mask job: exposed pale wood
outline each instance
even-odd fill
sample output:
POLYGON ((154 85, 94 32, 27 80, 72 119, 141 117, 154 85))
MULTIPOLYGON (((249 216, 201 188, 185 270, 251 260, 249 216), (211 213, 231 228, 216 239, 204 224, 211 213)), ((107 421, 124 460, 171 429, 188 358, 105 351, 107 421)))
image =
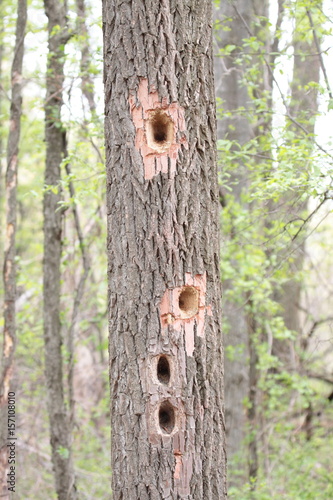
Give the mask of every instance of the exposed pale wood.
POLYGON ((215 103, 211 43, 211 0, 124 0, 103 0, 106 116, 105 121, 107 177, 110 334, 110 359, 113 499, 164 499, 213 500, 226 498, 225 474, 226 470, 223 407, 223 361, 221 328, 218 225, 218 198, 215 141, 215 103), (180 296, 185 287, 192 287, 193 296, 198 302, 182 316, 180 296), (158 359, 161 354, 166 355, 170 365, 170 378, 167 384, 158 379, 158 359), (149 120, 160 109, 157 130, 152 123, 150 137, 149 120))

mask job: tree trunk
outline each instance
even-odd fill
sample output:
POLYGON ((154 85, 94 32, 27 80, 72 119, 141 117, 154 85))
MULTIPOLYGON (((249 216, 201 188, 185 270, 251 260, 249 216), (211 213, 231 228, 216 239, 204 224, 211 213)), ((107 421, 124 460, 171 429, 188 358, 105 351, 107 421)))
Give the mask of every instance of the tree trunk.
MULTIPOLYGON (((217 96, 221 104, 221 117, 218 123, 218 139, 233 141, 232 149, 237 152, 252 139, 257 138, 257 164, 268 152, 260 150, 261 137, 269 136, 272 124, 272 116, 270 112, 272 105, 273 72, 278 50, 279 34, 283 17, 284 7, 282 0, 278 0, 278 13, 275 32, 273 39, 267 24, 269 2, 261 0, 246 1, 238 0, 234 2, 221 1, 215 15, 218 22, 217 43, 219 51, 215 60, 217 83, 217 96), (256 55, 243 40, 251 38, 262 42, 266 53, 256 55), (249 71, 253 70, 257 64, 257 76, 252 75, 251 98, 246 83, 249 71), (264 96, 266 100, 266 113, 258 104, 264 96), (231 52, 225 51, 226 47, 232 48, 231 52)), ((227 453, 231 459, 230 472, 230 484, 243 484, 245 477, 245 462, 247 457, 249 462, 248 473, 254 489, 258 466, 257 440, 258 420, 258 385, 259 376, 257 367, 258 359, 257 347, 258 339, 256 311, 251 302, 251 296, 243 296, 240 304, 240 294, 231 279, 223 282, 225 293, 224 316, 228 329, 225 339, 225 346, 233 356, 226 357, 225 366, 227 453), (228 292, 237 299, 228 301, 228 292), (249 406, 245 410, 245 400, 249 406)), ((250 212, 255 203, 247 204, 248 195, 247 191, 253 174, 248 168, 247 163, 240 160, 230 174, 229 185, 232 190, 231 196, 224 195, 224 206, 232 205, 225 219, 230 221, 233 228, 241 214, 251 220, 250 212)), ((235 239, 241 247, 244 243, 239 235, 234 236, 233 230, 227 235, 232 248, 236 247, 235 239)), ((258 233, 262 233, 264 226, 269 222, 268 217, 255 222, 258 233)), ((232 255, 226 257, 236 271, 239 265, 232 255)), ((226 160, 221 157, 221 163, 226 160)))
POLYGON ((248 428, 248 475, 251 485, 251 489, 255 490, 258 471, 258 441, 257 437, 258 423, 258 383, 259 377, 257 365, 258 364, 257 341, 257 328, 255 316, 255 313, 252 309, 252 302, 250 294, 248 294, 248 315, 247 319, 249 351, 249 381, 248 404, 247 410, 248 428))
POLYGON ((45 11, 48 18, 49 50, 47 73, 47 86, 45 110, 46 164, 45 176, 44 213, 44 325, 45 351, 45 370, 48 393, 48 411, 49 415, 52 456, 57 496, 59 500, 72 500, 76 498, 75 480, 72 463, 70 426, 64 400, 63 374, 61 349, 62 341, 60 325, 60 283, 61 233, 62 212, 59 204, 61 200, 60 175, 60 166, 63 159, 64 140, 65 134, 61 121, 62 92, 64 77, 64 47, 69 37, 66 27, 66 16, 65 7, 55 0, 44 0, 45 11))
MULTIPOLYGON (((315 27, 311 26, 311 22, 307 17, 306 8, 300 8, 293 38, 294 55, 293 76, 291 87, 291 101, 289 111, 290 115, 306 129, 308 143, 307 150, 310 158, 313 145, 313 138, 315 123, 315 117, 318 112, 317 88, 320 78, 320 39, 316 38, 315 27), (308 33, 306 40, 304 36, 305 29, 308 33), (309 87, 310 82, 316 84, 309 87)), ((293 249, 293 262, 290 274, 296 277, 287 281, 282 288, 282 292, 276 296, 282 307, 285 325, 288 329, 296 332, 300 335, 302 331, 300 312, 302 281, 296 278, 303 269, 305 245, 304 235, 292 243, 288 253, 293 249)), ((295 220, 299 217, 303 220, 308 204, 308 198, 300 203, 293 192, 286 194, 283 201, 289 207, 290 213, 289 218, 295 220)), ((274 340, 274 353, 290 367, 294 358, 290 343, 274 340)), ((291 127, 296 136, 305 139, 304 131, 292 122, 291 127)), ((300 169, 309 168, 309 161, 304 166, 300 165, 300 169)))
POLYGON ((94 95, 94 85, 93 81, 89 72, 89 68, 91 59, 89 48, 88 30, 86 24, 86 15, 85 0, 76 0, 77 17, 77 23, 78 31, 83 38, 81 45, 81 59, 80 63, 81 85, 81 90, 83 95, 88 102, 89 108, 92 118, 95 118, 96 114, 96 105, 94 95))
MULTIPOLYGON (((16 206, 17 202, 17 182, 18 160, 22 106, 22 69, 24 50, 24 43, 27 15, 27 7, 26 0, 19 0, 17 14, 15 50, 11 71, 11 86, 10 127, 8 138, 7 151, 6 190, 6 234, 3 271, 4 291, 4 326, 2 362, 0 376, 0 497, 4 499, 9 498, 10 492, 8 486, 14 487, 15 492, 15 486, 7 484, 9 468, 7 447, 9 435, 8 426, 8 396, 10 389, 16 343, 15 307, 16 291, 15 240, 16 236, 17 216, 16 206)), ((11 440, 16 439, 15 433, 12 429, 11 440)), ((15 458, 13 463, 11 459, 11 465, 16 471, 15 458)), ((9 424, 16 423, 13 417, 9 424)))
MULTIPOLYGON (((224 299, 223 306, 224 320, 228 326, 228 330, 225 336, 225 346, 232 349, 235 354, 231 359, 225 356, 225 410, 228 459, 237 455, 242 456, 244 449, 244 441, 246 430, 246 411, 244 404, 249 392, 249 337, 247 315, 243 308, 237 303, 224 299)), ((236 64, 235 60, 239 57, 239 50, 235 49, 230 56, 215 56, 216 97, 220 100, 223 112, 232 113, 231 117, 224 117, 218 120, 217 131, 217 139, 227 139, 235 142, 241 146, 248 142, 254 136, 246 111, 250 112, 251 106, 248 90, 242 81, 246 68, 245 63, 241 66, 236 64)), ((219 27, 216 38, 218 49, 222 50, 228 45, 240 46, 243 39, 249 36, 245 25, 251 26, 254 14, 252 4, 247 0, 243 0, 237 3, 241 18, 237 13, 231 3, 222 1, 215 14, 219 27)), ((241 194, 249 183, 246 165, 239 164, 237 171, 229 181, 233 188, 233 195, 237 203, 241 203, 241 194)), ((226 279, 223 284, 225 292, 233 288, 233 283, 226 279)))
POLYGON ((211 0, 181 0, 177 2, 104 0, 103 10, 104 32, 107 184, 110 328, 110 363, 113 489, 114 499, 174 499, 213 500, 226 498, 225 474, 226 468, 223 408, 223 360, 221 330, 218 223, 218 199, 215 142, 215 105, 211 45, 211 0))
MULTIPOLYGON (((0 206, 3 207, 4 195, 3 163, 4 149, 3 133, 4 127, 4 121, 0 125, 0 206)), ((3 4, 2 0, 0 0, 0 81, 3 82, 3 74, 4 52, 3 36, 4 30, 4 23, 3 4)), ((4 243, 4 238, 1 232, 0 237, 0 247, 1 251, 0 258, 0 268, 3 269, 3 260, 2 251, 4 243)), ((0 114, 2 117, 3 111, 3 96, 1 91, 0 93, 0 114)), ((2 228, 3 222, 3 210, 0 210, 0 224, 2 228)), ((2 285, 0 289, 2 293, 2 285)))

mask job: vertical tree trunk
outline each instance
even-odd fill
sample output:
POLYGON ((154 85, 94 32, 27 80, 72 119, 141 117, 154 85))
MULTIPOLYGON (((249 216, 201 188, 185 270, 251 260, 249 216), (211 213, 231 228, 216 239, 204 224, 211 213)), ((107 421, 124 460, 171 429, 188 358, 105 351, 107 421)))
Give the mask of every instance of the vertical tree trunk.
POLYGON ((258 362, 257 343, 257 337, 256 332, 257 328, 255 314, 252 310, 252 303, 250 294, 248 294, 248 315, 247 320, 249 352, 249 379, 247 416, 248 422, 248 476, 251 484, 251 488, 255 490, 259 464, 258 457, 258 441, 257 437, 258 423, 258 380, 259 378, 257 366, 258 362))
POLYGON ((27 17, 27 7, 26 0, 19 0, 17 10, 16 36, 14 56, 11 71, 11 88, 10 125, 7 148, 6 191, 6 230, 3 274, 4 288, 4 320, 3 343, 2 361, 0 375, 0 497, 5 499, 9 498, 7 479, 8 467, 8 396, 13 368, 16 339, 15 311, 16 289, 15 243, 17 219, 16 212, 18 158, 22 107, 22 69, 24 50, 24 41, 27 17))
MULTIPOLYGON (((291 87, 291 102, 289 111, 290 115, 306 129, 308 134, 308 143, 307 147, 309 159, 313 145, 313 136, 315 129, 315 118, 318 112, 318 93, 317 86, 320 80, 321 55, 320 41, 312 15, 311 9, 300 8, 299 16, 296 20, 295 31, 293 40, 294 54, 293 77, 291 87), (304 39, 304 32, 309 33, 304 39), (311 81, 314 85, 309 86, 311 81)), ((286 281, 278 298, 283 310, 284 321, 287 328, 302 335, 302 328, 300 311, 302 288, 302 281, 296 278, 286 281)), ((305 247, 305 238, 301 236, 302 240, 293 242, 293 254, 292 275, 297 277, 304 267, 305 247)), ((303 202, 292 203, 294 193, 285 196, 285 203, 289 203, 292 208, 291 218, 299 217, 304 220, 309 201, 307 197, 303 202)), ((287 365, 291 365, 294 359, 293 353, 287 344, 275 341, 275 350, 277 354, 287 365)), ((312 439, 312 430, 313 408, 310 400, 307 407, 304 427, 307 440, 312 439)), ((304 131, 292 124, 292 130, 304 140, 304 131)), ((321 7, 320 2, 317 6, 318 12, 321 7)), ((306 164, 304 166, 299 168, 309 168, 306 164)), ((300 371, 304 371, 302 365, 300 371)))
MULTIPOLYGON (((293 40, 294 54, 293 77, 291 87, 291 103, 289 111, 291 116, 305 127, 309 135, 308 140, 308 149, 310 157, 312 146, 312 136, 314 132, 315 117, 318 112, 317 87, 320 77, 320 47, 316 45, 314 34, 315 27, 311 27, 310 21, 306 22, 306 9, 300 9, 299 17, 296 21, 295 31, 293 40), (305 40, 304 36, 304 28, 309 32, 305 40), (316 84, 308 88, 309 82, 316 84)), ((302 284, 300 280, 291 279, 284 285, 280 298, 280 302, 283 308, 285 325, 289 329, 301 334, 300 308, 302 284)), ((303 269, 305 241, 296 240, 295 247, 292 274, 297 275, 303 269)), ((300 203, 295 202, 291 208, 292 212, 290 218, 294 219, 298 216, 303 217, 308 204, 308 199, 300 203)), ((293 132, 304 139, 304 131, 292 124, 293 132)), ((285 203, 291 203, 296 194, 292 193, 286 196, 285 203)), ((278 343, 279 350, 281 355, 281 347, 278 343)), ((287 361, 291 357, 290 352, 287 361)))
POLYGON ((174 499, 213 500, 226 498, 223 402, 223 360, 221 330, 218 223, 218 199, 215 142, 215 105, 211 45, 211 0, 149 1, 135 0, 103 0, 106 115, 105 121, 107 176, 110 331, 110 361, 113 491, 114 499, 174 499))
MULTIPOLYGON (((302 125, 299 128, 293 121, 289 125, 294 134, 302 140, 307 140, 306 150, 310 159, 313 144, 312 140, 315 124, 315 117, 318 111, 317 90, 316 86, 319 82, 320 76, 320 47, 316 45, 315 36, 305 7, 301 6, 297 12, 295 28, 293 39, 294 54, 293 75, 291 86, 291 100, 288 114, 297 122, 302 125), (307 86, 312 81, 315 85, 307 86), (304 128, 307 132, 307 137, 304 132, 304 128), (307 37, 303 37, 306 31, 307 37)), ((280 303, 286 328, 301 335, 302 330, 300 310, 302 287, 302 282, 299 278, 304 262, 305 239, 302 235, 291 244, 287 252, 293 256, 290 272, 291 277, 282 287, 282 291, 275 294, 276 301, 280 303)), ((308 198, 299 201, 301 193, 292 191, 286 193, 282 201, 289 211, 289 220, 295 220, 299 217, 304 220, 308 204, 308 198)), ((293 343, 274 339, 273 352, 289 369, 295 369, 294 362, 294 348, 293 343)), ((308 161, 304 164, 300 161, 299 169, 309 168, 310 162, 308 161)))
MULTIPOLYGON (((3 142, 3 130, 4 124, 3 121, 0 125, 0 206, 3 207, 4 192, 3 173, 3 157, 4 153, 3 142)), ((4 30, 3 9, 3 5, 2 0, 0 0, 0 80, 2 83, 3 73, 3 58, 4 54, 3 37, 4 30)), ((3 112, 3 96, 0 92, 0 116, 3 112)), ((0 234, 0 247, 2 253, 3 243, 3 236, 4 235, 0 234)), ((3 221, 3 212, 4 211, 0 210, 0 224, 2 227, 3 221)), ((3 261, 3 257, 1 254, 0 261, 0 268, 2 268, 3 261)))
MULTIPOLYGON (((266 21, 268 17, 269 2, 261 0, 246 1, 238 0, 234 2, 221 1, 216 13, 219 28, 216 38, 218 47, 222 53, 226 46, 233 47, 229 55, 215 57, 215 66, 218 79, 216 87, 222 110, 226 112, 226 117, 222 115, 218 123, 218 138, 233 141, 233 151, 240 149, 253 138, 258 137, 258 162, 260 157, 260 137, 270 133, 272 124, 271 113, 260 110, 256 111, 255 99, 259 100, 264 96, 267 100, 267 110, 271 109, 274 65, 278 48, 279 35, 284 9, 283 2, 279 0, 275 36, 272 40, 266 21), (256 88, 252 89, 254 100, 250 96, 246 83, 246 73, 256 65, 258 59, 242 40, 254 37, 265 45, 267 65, 260 59, 256 77, 256 88)), ((254 488, 258 467, 257 439, 258 419, 258 372, 257 367, 258 357, 257 350, 258 338, 256 312, 251 303, 251 295, 244 297, 243 304, 239 303, 239 293, 235 293, 233 280, 224 281, 225 296, 236 294, 238 302, 225 298, 224 313, 228 329, 225 339, 225 345, 234 354, 230 359, 226 358, 225 365, 227 449, 228 457, 234 460, 229 467, 231 484, 245 482, 245 459, 249 462, 248 474, 254 488), (245 410, 245 400, 249 405, 245 410), (248 449, 247 457, 245 445, 248 449)), ((230 200, 232 208, 227 217, 236 220, 242 212, 247 212, 250 220, 250 208, 246 202, 251 173, 248 169, 246 162, 239 161, 236 168, 232 171, 229 182, 233 193, 223 201, 227 206, 230 200)), ((261 232, 268 221, 263 219, 257 225, 257 231, 261 232)), ((232 232, 229 236, 231 241, 234 237, 232 232)))
POLYGON ((65 133, 61 121, 61 112, 64 75, 64 47, 69 37, 66 26, 66 16, 65 7, 56 0, 44 0, 45 11, 48 18, 49 50, 47 73, 45 113, 46 160, 44 206, 44 313, 45 363, 45 370, 48 393, 48 407, 52 453, 52 458, 57 496, 59 500, 71 500, 76 498, 76 492, 71 453, 71 438, 69 421, 65 406, 61 347, 62 341, 60 326, 60 270, 61 248, 61 231, 62 213, 59 204, 61 197, 60 178, 60 165, 63 158, 64 139, 65 133))
POLYGON ((86 24, 86 15, 85 0, 76 0, 77 16, 78 16, 77 21, 78 31, 83 38, 81 49, 81 59, 80 63, 81 83, 81 90, 83 95, 86 99, 88 103, 90 112, 94 119, 96 112, 96 105, 94 97, 94 86, 93 81, 89 72, 89 68, 91 60, 89 48, 88 30, 86 24))
MULTIPOLYGON (((225 356, 225 411, 228 458, 243 456, 246 427, 246 411, 244 404, 249 392, 249 337, 247 315, 242 306, 225 298, 223 304, 224 319, 228 326, 228 331, 225 336, 225 346, 231 348, 236 353, 231 359, 225 356)), ((215 56, 216 97, 221 100, 223 111, 232 113, 230 117, 219 119, 217 123, 217 139, 226 139, 236 142, 240 147, 249 141, 253 136, 253 130, 246 112, 252 108, 247 87, 241 82, 247 68, 245 63, 241 66, 234 63, 239 56, 239 50, 235 49, 228 57, 215 56)), ((216 37, 218 49, 222 50, 228 45, 240 46, 243 39, 249 36, 245 25, 251 26, 254 14, 252 4, 247 0, 236 2, 242 18, 238 15, 231 3, 221 0, 219 7, 215 13, 219 28, 216 37)), ((236 203, 241 203, 241 197, 242 191, 246 190, 249 180, 246 166, 239 164, 236 172, 230 180, 230 184, 233 188, 233 195, 236 203)), ((223 284, 225 292, 233 288, 232 282, 225 280, 223 284)))
MULTIPOLYGON (((216 38, 219 51, 215 60, 215 68, 217 80, 216 93, 221 105, 222 115, 218 121, 218 138, 233 142, 232 150, 237 151, 255 137, 263 133, 254 121, 255 107, 245 83, 247 71, 257 62, 254 55, 244 56, 252 50, 247 48, 243 40, 254 37, 266 44, 268 54, 270 50, 270 37, 268 29, 263 26, 258 27, 257 22, 261 17, 268 18, 268 2, 240 0, 236 2, 221 1, 215 15, 219 26, 216 38), (233 47, 229 55, 223 54, 223 50, 229 46, 233 47)), ((234 290, 233 280, 225 280, 223 284, 225 292, 224 315, 228 330, 225 336, 225 344, 234 355, 225 359, 225 390, 227 445, 228 458, 234 459, 238 466, 237 474, 231 474, 232 484, 238 479, 241 484, 245 478, 246 443, 248 444, 249 464, 257 464, 256 449, 256 432, 257 418, 256 387, 258 376, 256 366, 257 362, 255 321, 252 310, 249 297, 244 297, 243 304, 228 299, 228 292, 234 290), (248 422, 251 429, 251 437, 245 441, 248 422), (244 403, 247 399, 251 408, 247 411, 244 403), (240 470, 245 471, 242 478, 240 470)), ((242 210, 249 212, 250 208, 246 202, 247 190, 250 184, 250 175, 246 161, 239 161, 230 176, 229 184, 232 188, 230 200, 236 211, 231 217, 237 218, 242 210)), ((266 67, 261 63, 257 76, 257 93, 260 98, 265 90, 267 95, 271 95, 272 89, 267 83, 266 67)), ((249 476, 253 478, 253 473, 257 471, 257 465, 249 465, 249 476)), ((271 126, 264 115, 265 130, 271 126)), ((228 237, 232 240, 235 236, 231 233, 228 237)), ((260 115, 258 122, 263 120, 260 115)))

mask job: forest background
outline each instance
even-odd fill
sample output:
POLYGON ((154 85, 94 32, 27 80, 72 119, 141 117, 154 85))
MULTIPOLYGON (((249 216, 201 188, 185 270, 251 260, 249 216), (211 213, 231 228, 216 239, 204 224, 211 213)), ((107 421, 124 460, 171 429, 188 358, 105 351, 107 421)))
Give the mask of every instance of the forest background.
MULTIPOLYGON (((224 288, 225 381, 228 452, 229 497, 237 499, 333 499, 332 459, 333 381, 332 354, 332 255, 330 251, 332 212, 332 141, 330 123, 333 108, 332 81, 332 5, 318 0, 214 2, 214 41, 222 239, 221 272, 224 288)), ((72 34, 63 48, 64 75, 61 127, 66 128, 67 150, 62 166, 63 245, 61 279, 61 310, 65 395, 72 413, 73 459, 80 499, 110 498, 110 430, 107 339, 106 232, 102 67, 103 63, 101 13, 97 4, 68 1, 68 19, 72 34)), ((43 198, 48 188, 44 186, 45 152, 44 116, 47 57, 47 21, 41 1, 29 1, 22 75, 23 107, 18 172, 16 258, 16 311, 17 341, 12 386, 17 398, 18 469, 17 492, 13 498, 28 499, 56 498, 53 482, 46 397, 42 308, 43 264, 43 198)), ((0 132, 1 173, 1 227, 5 227, 6 157, 11 97, 11 67, 14 54, 17 4, 2 0, 0 6, 1 127, 0 132)), ((1 268, 5 255, 1 249, 1 268)))

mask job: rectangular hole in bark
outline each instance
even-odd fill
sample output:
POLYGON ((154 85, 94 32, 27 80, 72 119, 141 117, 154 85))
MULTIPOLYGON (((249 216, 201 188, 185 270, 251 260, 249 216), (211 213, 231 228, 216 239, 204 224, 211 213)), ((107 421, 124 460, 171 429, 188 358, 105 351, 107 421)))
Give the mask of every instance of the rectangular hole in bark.
POLYGON ((190 318, 196 315, 198 311, 199 305, 199 294, 196 288, 189 286, 185 286, 181 291, 179 295, 179 306, 181 318, 185 319, 190 318))
POLYGON ((170 365, 169 361, 167 357, 163 355, 161 355, 158 361, 157 368, 157 377, 160 382, 166 385, 169 383, 171 375, 170 366, 170 365))
POLYGON ((167 434, 171 434, 174 429, 175 425, 175 412, 174 408, 169 401, 165 401, 161 403, 159 410, 158 419, 159 417, 159 424, 162 431, 167 434))
POLYGON ((169 116, 164 112, 158 109, 150 113, 150 116, 147 122, 147 143, 150 148, 160 153, 166 152, 170 147, 173 141, 174 133, 174 126, 173 122, 169 116))

